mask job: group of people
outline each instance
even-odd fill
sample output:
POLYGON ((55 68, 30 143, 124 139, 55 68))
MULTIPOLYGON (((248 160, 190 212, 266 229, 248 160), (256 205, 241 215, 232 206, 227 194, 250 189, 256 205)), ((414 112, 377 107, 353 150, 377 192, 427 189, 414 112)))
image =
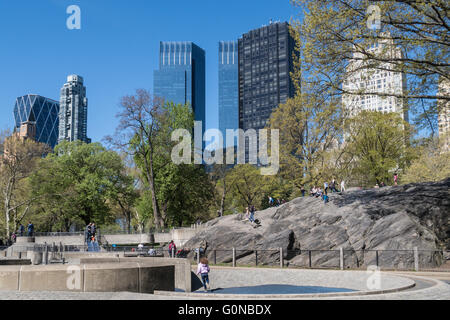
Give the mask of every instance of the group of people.
MULTIPOLYGON (((10 239, 12 243, 15 243, 17 238, 17 236, 24 236, 25 232, 25 228, 22 223, 19 227, 17 233, 15 232, 12 233, 10 239)), ((32 222, 30 220, 27 226, 27 235, 28 237, 32 237, 34 234, 34 226, 32 222)))
POLYGON ((279 200, 281 199, 275 199, 271 196, 268 196, 269 207, 275 207, 273 206, 277 207, 285 203, 287 202, 283 199, 279 200))
POLYGON ((87 244, 91 243, 95 243, 96 241, 96 228, 95 223, 90 222, 86 227, 85 236, 86 234, 86 242, 87 244))
POLYGON ((245 212, 245 218, 247 219, 253 224, 255 221, 254 215, 256 211, 254 206, 252 204, 250 207, 246 207, 245 212))

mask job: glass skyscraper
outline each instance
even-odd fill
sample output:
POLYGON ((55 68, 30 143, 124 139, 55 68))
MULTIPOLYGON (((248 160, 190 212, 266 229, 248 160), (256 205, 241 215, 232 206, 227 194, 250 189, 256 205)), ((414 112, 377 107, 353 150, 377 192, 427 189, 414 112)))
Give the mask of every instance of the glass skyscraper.
POLYGON ((172 102, 178 104, 188 104, 192 107, 196 121, 202 121, 203 133, 205 130, 206 112, 205 89, 206 82, 205 77, 205 51, 192 42, 160 42, 160 47, 159 70, 154 70, 154 96, 163 98, 168 102, 172 102))
POLYGON ((87 111, 88 101, 86 97, 86 88, 83 84, 83 77, 76 75, 70 75, 61 90, 60 101, 59 124, 59 134, 58 143, 64 140, 71 141, 79 140, 89 144, 91 141, 87 136, 87 111))
MULTIPOLYGON (((295 95, 295 88, 290 74, 293 70, 293 62, 295 50, 295 41, 289 31, 289 24, 285 22, 272 22, 267 26, 253 30, 243 35, 238 41, 239 45, 238 55, 239 59, 239 127, 244 130, 253 129, 263 129, 268 123, 272 111, 295 95)), ((249 147, 246 143, 246 160, 248 153, 249 147)))
POLYGON ((245 130, 250 129, 259 129, 264 128, 268 121, 273 110, 295 95, 295 89, 289 73, 293 71, 293 57, 295 45, 295 41, 289 31, 289 24, 286 22, 277 22, 249 32, 243 35, 239 42, 239 115, 240 127, 245 130))
POLYGON ((58 134, 59 120, 58 115, 60 107, 59 103, 56 101, 39 95, 30 94, 17 98, 14 109, 15 126, 18 131, 23 124, 28 123, 35 125, 35 134, 34 139, 38 142, 45 143, 52 148, 54 148, 58 140, 58 134))
MULTIPOLYGON (((219 44, 219 52, 218 56, 219 66, 219 128, 223 135, 224 141, 224 147, 226 147, 226 130, 229 129, 235 130, 239 128, 239 91, 238 75, 239 71, 238 66, 238 41, 221 41, 219 44)), ((237 145, 237 141, 230 141, 231 146, 237 145)))

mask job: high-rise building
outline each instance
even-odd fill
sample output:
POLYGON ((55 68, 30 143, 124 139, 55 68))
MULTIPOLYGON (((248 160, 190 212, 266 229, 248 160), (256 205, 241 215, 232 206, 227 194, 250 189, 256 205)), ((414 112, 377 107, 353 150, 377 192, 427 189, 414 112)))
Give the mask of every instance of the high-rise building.
MULTIPOLYGON (((350 92, 342 94, 342 104, 347 110, 350 116, 354 116, 363 110, 386 112, 396 112, 400 114, 405 121, 409 120, 407 107, 403 98, 396 97, 392 96, 405 94, 406 88, 406 79, 404 74, 400 72, 394 71, 394 65, 388 62, 384 62, 376 64, 371 60, 365 59, 364 55, 354 51, 353 58, 348 64, 342 87, 344 91, 350 92)), ((389 39, 389 33, 385 32, 384 35, 386 39, 380 40, 367 50, 370 54, 388 59, 402 58, 402 53, 400 48, 396 47, 392 39, 389 39)))
MULTIPOLYGON (((238 41, 239 71, 239 127, 244 130, 253 129, 261 129, 266 126, 273 110, 291 98, 295 96, 295 88, 290 73, 294 71, 295 41, 289 30, 289 24, 285 22, 272 22, 267 26, 253 30, 243 35, 238 41)), ((247 159, 249 147, 246 142, 245 150, 247 159)))
POLYGON ((87 136, 87 113, 88 101, 86 97, 86 88, 83 83, 83 77, 76 75, 69 75, 66 82, 61 90, 60 101, 59 124, 59 135, 58 142, 65 141, 63 140, 72 141, 79 140, 89 144, 91 141, 87 136))
POLYGON ((196 121, 202 121, 202 125, 203 133, 205 130, 206 112, 205 89, 206 84, 205 65, 205 51, 201 48, 192 42, 160 42, 159 70, 154 70, 154 96, 162 98, 166 101, 178 104, 189 104, 192 108, 196 121))
MULTIPOLYGON (((438 103, 438 117, 439 137, 442 141, 444 150, 450 149, 450 101, 443 99, 439 99, 437 105, 438 103)), ((440 77, 438 89, 438 95, 445 97, 450 97, 450 82, 447 78, 440 77)))
POLYGON ((58 117, 60 106, 57 101, 34 94, 29 94, 16 99, 14 110, 15 126, 15 130, 18 135, 24 138, 28 138, 33 139, 38 142, 45 143, 53 149, 57 143, 58 139, 59 118, 58 117))
MULTIPOLYGON (((221 41, 219 44, 219 52, 218 56, 219 68, 219 100, 218 111, 219 129, 222 133, 224 140, 224 148, 226 148, 226 130, 228 129, 235 130, 239 128, 239 89, 238 46, 238 41, 221 41)), ((236 145, 238 141, 230 141, 230 146, 236 145)))

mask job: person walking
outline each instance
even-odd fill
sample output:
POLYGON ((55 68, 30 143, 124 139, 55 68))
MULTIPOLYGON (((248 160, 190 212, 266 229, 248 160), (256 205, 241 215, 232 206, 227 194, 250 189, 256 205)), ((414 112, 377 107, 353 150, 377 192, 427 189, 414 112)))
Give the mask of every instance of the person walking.
POLYGON ((328 189, 329 187, 328 182, 324 182, 324 194, 327 195, 328 189))
POLYGON ((30 221, 27 227, 28 231, 28 235, 26 236, 31 237, 32 237, 34 233, 34 226, 31 221, 30 221))
POLYGON ((346 190, 345 187, 345 182, 343 179, 341 182, 341 192, 344 192, 346 190))
POLYGON ((210 291, 209 275, 210 269, 207 258, 206 257, 202 257, 200 260, 200 263, 198 264, 197 273, 195 274, 200 275, 201 275, 201 279, 204 289, 204 290, 206 293, 209 289, 210 291))
POLYGON ((396 172, 394 175, 394 185, 397 186, 398 184, 398 175, 396 172))

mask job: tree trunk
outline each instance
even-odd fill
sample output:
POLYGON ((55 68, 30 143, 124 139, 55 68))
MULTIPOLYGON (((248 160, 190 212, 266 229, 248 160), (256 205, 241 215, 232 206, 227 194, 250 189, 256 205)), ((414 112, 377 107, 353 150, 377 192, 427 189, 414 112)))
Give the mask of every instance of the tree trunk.
POLYGON ((152 155, 150 150, 149 154, 149 158, 148 160, 146 155, 143 156, 144 160, 146 169, 147 181, 149 185, 151 193, 152 199, 152 205, 154 217, 154 220, 155 226, 163 228, 164 227, 164 223, 160 216, 159 207, 158 202, 156 196, 156 192, 154 180, 153 163, 152 155))
POLYGON ((226 196, 226 186, 225 177, 224 179, 223 186, 223 190, 222 194, 220 210, 220 217, 222 217, 224 213, 224 208, 226 196))

